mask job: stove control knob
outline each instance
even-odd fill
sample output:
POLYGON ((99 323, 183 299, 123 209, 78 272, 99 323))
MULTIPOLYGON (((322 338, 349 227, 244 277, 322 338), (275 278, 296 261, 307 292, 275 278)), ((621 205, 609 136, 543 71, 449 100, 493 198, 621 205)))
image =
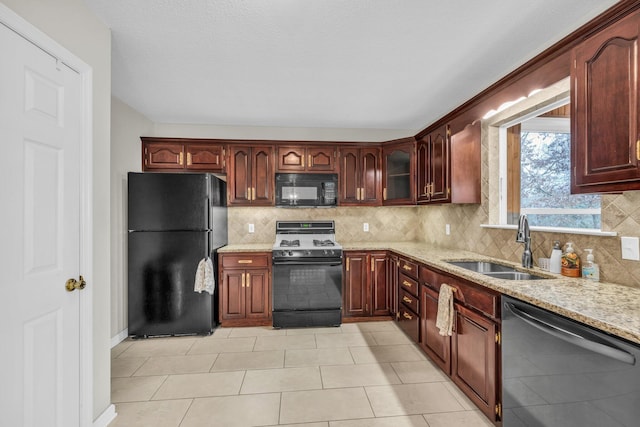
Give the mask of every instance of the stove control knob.
POLYGON ((311 250, 307 250, 305 251, 306 255, 311 255, 311 250))
POLYGON ((291 256, 293 256, 293 251, 289 250, 291 251, 288 251, 288 255, 291 256))

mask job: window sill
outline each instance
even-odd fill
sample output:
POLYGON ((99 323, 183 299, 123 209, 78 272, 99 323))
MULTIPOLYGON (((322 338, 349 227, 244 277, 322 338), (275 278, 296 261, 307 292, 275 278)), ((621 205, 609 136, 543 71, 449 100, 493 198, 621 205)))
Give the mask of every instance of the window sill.
MULTIPOLYGON (((592 229, 565 228, 559 227, 551 227, 531 226, 529 230, 533 231, 568 234, 587 235, 609 237, 614 237, 618 235, 616 231, 604 231, 592 229)), ((517 225, 507 224, 481 224, 481 228, 504 229, 517 230, 517 225)))

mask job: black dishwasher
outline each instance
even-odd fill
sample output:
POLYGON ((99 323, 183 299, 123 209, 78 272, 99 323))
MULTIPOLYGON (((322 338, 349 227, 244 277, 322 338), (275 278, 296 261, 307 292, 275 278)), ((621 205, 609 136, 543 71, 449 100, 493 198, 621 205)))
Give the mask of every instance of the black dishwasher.
POLYGON ((640 367, 637 363, 640 358, 640 346, 516 299, 502 296, 502 375, 503 427, 621 427, 640 426, 640 367))

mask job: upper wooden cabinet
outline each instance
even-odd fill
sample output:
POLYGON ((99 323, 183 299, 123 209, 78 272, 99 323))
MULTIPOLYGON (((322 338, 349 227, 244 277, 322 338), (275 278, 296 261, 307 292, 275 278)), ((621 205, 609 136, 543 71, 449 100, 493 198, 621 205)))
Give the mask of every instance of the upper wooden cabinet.
POLYGON ((417 203, 434 202, 441 203, 450 201, 451 188, 450 187, 450 161, 449 157, 450 149, 450 135, 448 126, 444 125, 423 137, 417 142, 417 203))
POLYGON ((420 138, 417 143, 417 200, 418 204, 431 203, 481 203, 481 126, 479 121, 465 127, 460 131, 452 135, 447 125, 442 126, 420 138))
POLYGON ((282 172, 336 172, 336 146, 277 146, 277 171, 282 172))
POLYGON ((186 168, 190 170, 208 171, 215 172, 223 172, 225 169, 225 147, 220 144, 186 144, 185 148, 186 154, 186 168))
POLYGON ((383 205, 408 205, 415 204, 416 199, 415 194, 415 144, 413 140, 383 145, 383 205))
POLYGON ((640 189, 640 116, 638 87, 639 57, 640 13, 635 12, 595 34, 577 46, 573 51, 571 78, 572 132, 572 164, 574 171, 571 180, 571 193, 615 192, 640 189))
POLYGON ((207 143, 205 142, 193 143, 186 139, 162 138, 152 138, 142 137, 142 147, 143 171, 167 171, 171 172, 184 171, 219 172, 224 172, 225 168, 225 145, 220 143, 207 143))
POLYGON ((273 146, 240 146, 230 145, 229 150, 229 158, 227 170, 228 179, 227 183, 228 205, 234 205, 270 206, 274 204, 274 181, 273 146))
POLYGON ((369 205, 373 206, 380 205, 382 196, 381 185, 381 149, 378 147, 351 147, 340 149, 340 196, 339 203, 344 206, 353 205, 369 205))

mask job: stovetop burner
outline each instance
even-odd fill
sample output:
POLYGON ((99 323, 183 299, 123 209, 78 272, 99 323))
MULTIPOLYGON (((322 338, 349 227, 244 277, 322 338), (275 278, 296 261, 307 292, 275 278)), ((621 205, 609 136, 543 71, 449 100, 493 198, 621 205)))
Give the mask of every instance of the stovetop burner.
POLYGON ((276 221, 276 241, 273 247, 273 260, 296 259, 341 259, 342 255, 342 248, 340 244, 335 241, 335 221, 312 221, 308 222, 286 221, 276 221))

